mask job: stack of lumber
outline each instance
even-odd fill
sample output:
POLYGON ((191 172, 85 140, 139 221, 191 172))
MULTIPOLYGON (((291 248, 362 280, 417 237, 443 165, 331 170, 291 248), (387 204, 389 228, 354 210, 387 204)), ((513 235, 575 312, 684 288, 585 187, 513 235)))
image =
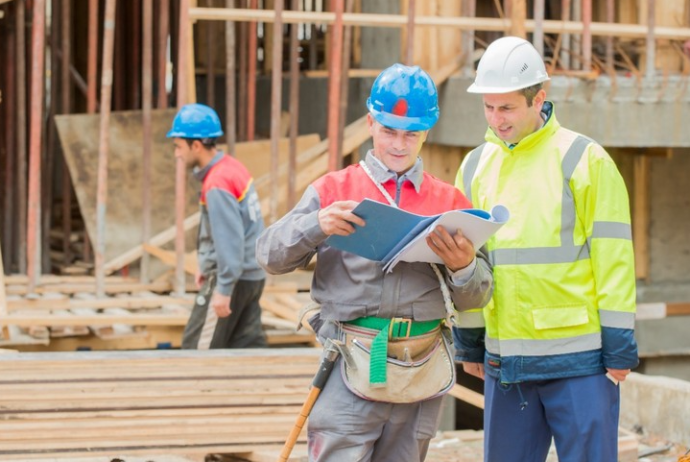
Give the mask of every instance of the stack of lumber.
MULTIPOLYGON (((0 346, 13 346, 24 351, 72 351, 76 349, 145 349, 162 347, 179 347, 183 330, 193 306, 194 291, 182 296, 171 295, 172 288, 167 280, 144 284, 128 278, 112 276, 106 278, 105 297, 97 298, 94 294, 95 282, 92 276, 57 276, 42 276, 39 285, 30 291, 27 276, 9 276, 5 278, 6 303, 1 301, 0 324, 8 329, 8 335, 0 339, 0 346)), ((272 278, 267 283, 261 303, 264 307, 262 319, 270 345, 315 344, 314 333, 296 330, 298 314, 302 306, 309 302, 308 285, 311 272, 299 272, 284 279, 272 278)))
MULTIPOLYGON (((191 295, 180 297, 169 295, 169 283, 163 282, 144 284, 123 277, 109 277, 106 283, 106 296, 98 299, 94 294, 95 282, 92 276, 49 276, 41 277, 41 283, 31 291, 26 276, 9 276, 5 278, 6 306, 7 315, 0 317, 0 323, 8 326, 11 338, 2 340, 2 345, 48 345, 52 339, 81 336, 93 336, 101 340, 121 340, 146 336, 145 326, 166 327, 185 326, 193 300, 191 295)), ((70 349, 74 349, 74 342, 70 342, 70 349)))
MULTIPOLYGON (((7 461, 54 457, 72 459, 85 456, 113 456, 127 454, 247 453, 259 449, 280 448, 288 435, 306 398, 311 380, 318 369, 320 350, 312 348, 254 350, 166 351, 46 353, 0 354, 0 370, 12 372, 0 374, 0 460, 7 461)), ((305 431, 299 441, 305 441, 305 431)))

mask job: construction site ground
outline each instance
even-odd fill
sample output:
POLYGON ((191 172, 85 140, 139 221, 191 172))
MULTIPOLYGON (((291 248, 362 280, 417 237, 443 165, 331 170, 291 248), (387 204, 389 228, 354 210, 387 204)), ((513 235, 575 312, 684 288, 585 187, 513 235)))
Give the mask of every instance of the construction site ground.
MULTIPOLYGON (((443 431, 432 441, 426 462, 478 462, 483 460, 483 432, 471 430, 443 431)), ((160 455, 138 456, 119 455, 111 457, 69 458, 30 459, 26 462, 185 462, 273 462, 278 460, 279 449, 248 454, 228 455, 160 455)), ((657 436, 640 436, 632 434, 627 448, 622 451, 620 461, 659 462, 677 462, 689 449, 683 446, 671 443, 657 436)), ((307 462, 308 458, 305 445, 299 445, 292 451, 289 462, 307 462)), ((547 462, 559 462, 553 446, 552 446, 547 462)))

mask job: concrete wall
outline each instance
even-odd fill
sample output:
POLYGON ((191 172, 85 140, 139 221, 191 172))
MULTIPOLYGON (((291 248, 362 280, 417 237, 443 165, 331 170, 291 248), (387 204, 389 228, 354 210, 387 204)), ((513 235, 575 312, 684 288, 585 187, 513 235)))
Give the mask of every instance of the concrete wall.
POLYGON ((625 382, 621 383, 621 426, 625 428, 641 428, 645 434, 653 434, 686 446, 690 446, 690 382, 675 379, 661 376, 648 376, 632 373, 625 382))
MULTIPOLYGON (((690 301, 690 240, 688 236, 690 229, 690 192, 688 192, 688 173, 690 173, 690 149, 674 149, 672 158, 653 158, 651 162, 650 233, 650 279, 648 283, 641 282, 638 287, 641 300, 646 302, 663 301, 690 301)), ((690 122, 687 131, 690 135, 690 122)))
MULTIPOLYGON (((666 84, 660 79, 650 83, 638 83, 635 79, 622 77, 613 82, 605 76, 592 81, 558 76, 553 78, 548 89, 547 98, 555 103, 556 114, 562 125, 591 137, 606 147, 643 147, 654 146, 677 147, 690 147, 690 90, 683 87, 688 83, 681 79, 670 79, 666 84)), ((453 77, 440 90, 441 117, 438 125, 431 133, 429 141, 452 146, 473 146, 482 142, 486 126, 482 111, 481 96, 467 93, 467 89, 473 80, 465 77, 453 77)))

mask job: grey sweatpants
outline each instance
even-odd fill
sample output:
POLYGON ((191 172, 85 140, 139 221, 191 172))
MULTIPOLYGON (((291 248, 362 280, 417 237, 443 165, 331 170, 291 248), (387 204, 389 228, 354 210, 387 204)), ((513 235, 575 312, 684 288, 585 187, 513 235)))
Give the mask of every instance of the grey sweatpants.
POLYGON ((217 278, 213 275, 206 279, 196 298, 193 309, 183 334, 182 349, 258 348, 267 346, 266 338, 261 323, 261 309, 259 302, 266 280, 255 281, 241 280, 235 285, 231 298, 230 305, 231 313, 229 317, 218 318, 213 309, 209 306, 217 278))
POLYGON ((310 462, 332 462, 336 461, 359 462, 421 462, 425 459, 430 441, 438 428, 443 397, 407 404, 398 404, 368 401, 360 398, 349 391, 342 378, 340 367, 341 358, 336 364, 324 388, 318 397, 309 417, 308 426, 308 449, 310 462))

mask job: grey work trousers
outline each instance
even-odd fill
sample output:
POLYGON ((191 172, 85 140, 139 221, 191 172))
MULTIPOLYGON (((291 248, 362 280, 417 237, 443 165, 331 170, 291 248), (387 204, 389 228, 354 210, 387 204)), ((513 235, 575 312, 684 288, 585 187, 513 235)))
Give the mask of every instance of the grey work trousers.
POLYGON ((342 359, 339 359, 311 412, 308 423, 308 449, 310 462, 423 462, 426 456, 430 441, 438 429, 443 397, 407 404, 399 404, 376 402, 361 399, 349 390, 343 380, 340 367, 342 359))
POLYGON ((240 280, 236 283, 231 297, 230 306, 231 312, 230 316, 223 318, 218 318, 214 309, 210 308, 210 302, 216 283, 215 274, 207 277, 196 298, 193 309, 183 334, 182 349, 260 348, 268 346, 261 322, 261 309, 259 302, 264 286, 265 280, 254 281, 240 280))

